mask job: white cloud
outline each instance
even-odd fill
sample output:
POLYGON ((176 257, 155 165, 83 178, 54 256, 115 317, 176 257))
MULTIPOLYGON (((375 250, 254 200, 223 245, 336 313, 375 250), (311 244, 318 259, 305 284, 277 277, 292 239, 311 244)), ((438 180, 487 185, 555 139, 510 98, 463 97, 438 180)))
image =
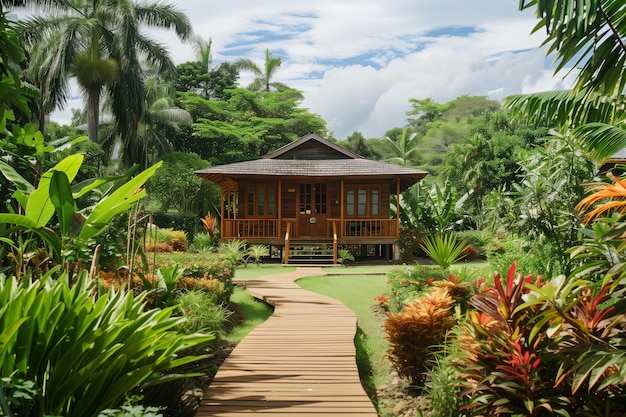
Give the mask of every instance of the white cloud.
MULTIPOLYGON (((261 64, 267 47, 284 61, 275 79, 304 92, 303 106, 322 116, 337 138, 342 139, 354 131, 360 131, 367 137, 380 137, 390 128, 404 125, 410 98, 431 97, 441 103, 464 94, 487 95, 495 99, 511 94, 564 87, 561 80, 546 69, 544 52, 537 49, 542 41, 541 34, 529 35, 536 21, 531 12, 518 12, 516 1, 488 0, 388 0, 319 0, 315 2, 299 2, 280 0, 223 2, 217 7, 209 7, 204 0, 184 0, 179 6, 189 17, 197 34, 213 40, 214 63, 236 60, 244 50, 246 56, 261 64), (462 28, 451 32, 451 27, 462 28)), ((194 59, 193 46, 181 44, 171 32, 155 32, 154 36, 167 44, 176 64, 194 59)), ((246 84, 250 79, 243 75, 241 83, 246 84)))

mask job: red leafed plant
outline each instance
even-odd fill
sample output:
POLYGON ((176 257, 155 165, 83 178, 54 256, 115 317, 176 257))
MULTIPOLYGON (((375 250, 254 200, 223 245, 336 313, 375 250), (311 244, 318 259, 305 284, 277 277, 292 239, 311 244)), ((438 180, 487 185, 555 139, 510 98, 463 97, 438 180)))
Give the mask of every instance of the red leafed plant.
POLYGON ((626 331, 624 320, 626 305, 623 299, 624 286, 609 277, 595 290, 588 281, 555 277, 548 283, 517 275, 513 264, 504 283, 498 274, 494 281, 495 288, 485 293, 474 296, 469 303, 478 311, 469 312, 463 333, 456 341, 463 352, 458 363, 468 402, 464 408, 472 415, 509 416, 517 415, 532 416, 554 415, 571 416, 625 416, 626 372, 626 347, 623 342, 626 331))
POLYGON ((205 218, 201 218, 201 223, 202 221, 203 226, 209 235, 212 240, 214 237, 214 230, 217 224, 217 219, 210 214, 206 214, 205 218))
MULTIPOLYGON (((469 399, 465 408, 471 415, 490 416, 524 415, 529 416, 540 415, 569 406, 570 398, 554 388, 554 378, 546 378, 545 374, 550 372, 551 362, 544 362, 542 355, 550 340, 542 337, 548 329, 547 324, 542 324, 535 330, 535 318, 542 307, 533 304, 529 305, 525 303, 530 291, 528 285, 532 280, 532 276, 522 276, 516 273, 516 267, 514 263, 509 270, 504 283, 498 273, 494 278, 494 288, 484 293, 476 295, 470 300, 470 305, 478 311, 469 313, 462 335, 457 343, 465 354, 459 362, 461 384, 466 388, 464 394, 469 399), (532 332, 543 332, 540 336, 531 337, 532 332)), ((542 286, 540 278, 535 281, 536 287, 542 286)))

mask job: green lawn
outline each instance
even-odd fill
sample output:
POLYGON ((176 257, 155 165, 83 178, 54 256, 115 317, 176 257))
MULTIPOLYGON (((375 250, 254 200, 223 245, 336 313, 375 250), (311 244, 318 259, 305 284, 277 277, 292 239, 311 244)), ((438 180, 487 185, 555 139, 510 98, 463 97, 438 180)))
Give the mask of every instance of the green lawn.
POLYGON ((398 265, 355 265, 353 266, 344 267, 342 266, 328 266, 321 268, 326 272, 332 274, 336 273, 340 274, 344 273, 357 274, 385 274, 394 268, 398 267, 398 265))
POLYGON ((223 339, 233 342, 240 342, 249 332, 269 318, 273 312, 273 308, 267 304, 254 298, 250 293, 241 287, 236 287, 231 297, 231 303, 237 311, 241 318, 241 320, 223 339))
MULTIPOLYGON (((375 313, 372 307, 375 303, 374 297, 387 293, 386 275, 382 274, 373 275, 369 274, 359 274, 355 275, 330 275, 318 277, 307 277, 296 281, 300 286, 307 290, 328 296, 341 302, 354 312, 358 321, 358 330, 355 342, 357 349, 357 362, 365 388, 370 394, 376 388, 389 382, 391 369, 389 362, 384 357, 388 345, 382 329, 384 316, 375 313)), ((340 273, 360 267, 351 267, 331 270, 340 273)))
POLYGON ((253 264, 249 264, 248 266, 237 266, 235 273, 235 279, 245 279, 247 280, 260 278, 269 275, 291 272, 297 268, 293 266, 283 266, 279 264, 261 264, 257 266, 253 264))

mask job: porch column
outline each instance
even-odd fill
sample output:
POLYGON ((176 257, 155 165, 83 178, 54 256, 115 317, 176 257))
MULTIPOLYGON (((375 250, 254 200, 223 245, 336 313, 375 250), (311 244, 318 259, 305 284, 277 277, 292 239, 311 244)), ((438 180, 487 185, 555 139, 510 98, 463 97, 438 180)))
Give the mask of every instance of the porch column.
POLYGON ((282 179, 278 179, 278 184, 277 200, 276 204, 278 205, 278 213, 277 232, 277 237, 280 238, 284 239, 284 235, 282 235, 282 179))
POLYGON ((396 238, 399 238, 400 234, 400 181, 399 177, 396 181, 396 203, 397 223, 396 238))
POLYGON ((345 196, 344 187, 344 180, 342 177, 341 181, 340 190, 340 218, 339 233, 339 237, 342 238, 344 237, 344 200, 345 196))
POLYGON ((227 192, 225 193, 226 184, 222 181, 221 188, 221 198, 220 217, 221 215, 220 222, 220 237, 222 236, 222 232, 225 230, 224 227, 225 221, 224 217, 225 211, 225 196, 227 192))

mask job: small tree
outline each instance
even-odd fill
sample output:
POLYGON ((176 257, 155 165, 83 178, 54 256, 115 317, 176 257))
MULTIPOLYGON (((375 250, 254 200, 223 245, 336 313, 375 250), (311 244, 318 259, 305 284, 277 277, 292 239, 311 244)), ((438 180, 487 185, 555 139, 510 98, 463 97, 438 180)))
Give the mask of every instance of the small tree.
POLYGON ((195 170, 206 168, 211 165, 206 161, 202 160, 198 155, 191 153, 175 152, 163 156, 163 168, 147 183, 150 190, 164 209, 173 208, 184 214, 201 215, 207 212, 210 207, 219 207, 219 188, 194 174, 195 170))

